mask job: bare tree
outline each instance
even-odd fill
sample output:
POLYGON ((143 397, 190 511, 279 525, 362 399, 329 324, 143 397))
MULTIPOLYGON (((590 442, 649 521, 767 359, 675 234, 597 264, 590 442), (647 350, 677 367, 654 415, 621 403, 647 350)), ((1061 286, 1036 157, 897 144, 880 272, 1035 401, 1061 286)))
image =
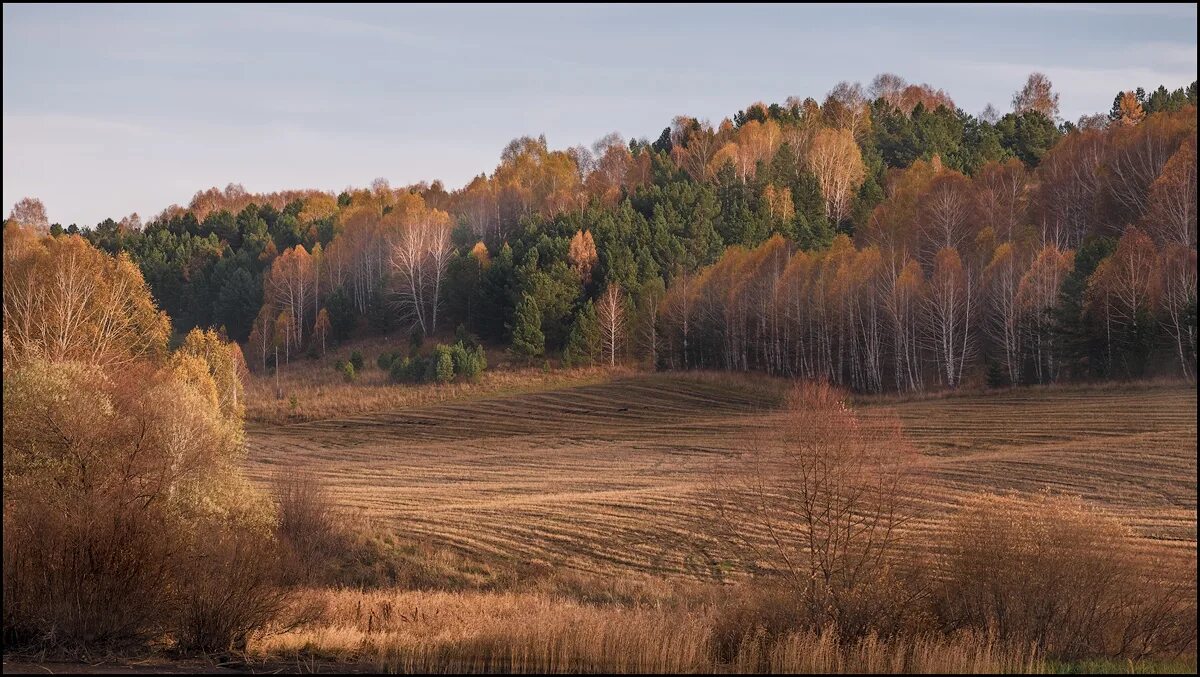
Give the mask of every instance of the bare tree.
POLYGON ((1074 255, 1072 251, 1061 251, 1052 245, 1045 245, 1022 277, 1018 287, 1018 298, 1024 331, 1028 332, 1030 339, 1030 349, 1035 359, 1035 368, 1038 381, 1042 383, 1053 380, 1056 375, 1057 366, 1054 359, 1053 326, 1050 314, 1057 301, 1062 282, 1073 264, 1074 255))
POLYGON ((111 257, 98 250, 80 236, 36 238, 25 228, 10 226, 4 230, 3 302, 4 360, 34 357, 53 362, 72 361, 111 366, 127 365, 145 357, 162 357, 170 327, 169 318, 154 306, 140 269, 126 256, 111 257))
POLYGON ((931 262, 938 252, 946 247, 961 251, 964 245, 971 242, 975 234, 975 225, 972 218, 971 184, 967 178, 957 172, 947 171, 936 177, 919 201, 920 215, 919 227, 922 241, 921 254, 924 262, 931 262))
POLYGON ((1196 333, 1195 311, 1197 300, 1197 251, 1177 243, 1172 243, 1165 248, 1162 254, 1162 284, 1161 303, 1166 319, 1165 324, 1175 341, 1178 357, 1185 377, 1194 382, 1196 373, 1197 338, 1196 333))
POLYGON ((900 108, 902 94, 908 85, 904 78, 892 73, 880 73, 873 79, 869 89, 869 93, 872 100, 882 99, 893 107, 900 108))
POLYGON ((996 248, 991 261, 983 271, 983 276, 986 293, 986 320, 983 324, 983 329, 992 340, 1002 348, 1010 385, 1019 383, 1021 365, 1023 361, 1021 323, 1022 315, 1018 293, 1021 280, 1029 264, 1028 258, 1022 250, 1011 242, 1005 242, 996 248))
POLYGON ((1194 135, 1185 140, 1167 162, 1159 176, 1150 186, 1148 211, 1144 220, 1147 230, 1160 243, 1177 243, 1184 246, 1195 247, 1197 242, 1197 173, 1196 138, 1194 135))
POLYGON ((32 229, 36 234, 43 235, 49 233, 50 226, 43 203, 38 198, 26 197, 16 203, 11 210, 8 219, 20 225, 32 229))
POLYGON ((823 108, 826 115, 836 127, 849 130, 858 138, 865 129, 869 114, 866 95, 860 83, 851 83, 847 81, 841 81, 828 92, 823 108))
POLYGON ((610 366, 615 366, 615 356, 624 338, 626 320, 625 315, 623 294, 618 284, 612 282, 601 296, 596 307, 598 320, 601 326, 602 345, 604 350, 610 355, 610 366))
POLYGON ((453 249, 451 238, 451 227, 448 215, 443 212, 435 210, 429 214, 429 231, 426 243, 427 265, 429 269, 429 276, 432 281, 432 288, 428 301, 430 308, 430 332, 435 333, 437 329, 438 312, 440 308, 442 280, 445 274, 453 249))
POLYGON ((677 164, 684 169, 697 181, 707 181, 711 176, 711 161, 722 144, 709 123, 700 123, 688 118, 678 117, 675 122, 672 138, 673 146, 672 151, 673 157, 677 164))
POLYGON ((706 533, 749 572, 777 580, 797 597, 810 622, 819 627, 832 623, 844 632, 855 633, 880 620, 879 615, 903 608, 903 602, 888 598, 887 585, 892 579, 891 562, 904 525, 915 516, 915 505, 904 491, 915 456, 894 421, 872 423, 859 418, 846 404, 844 392, 824 383, 802 382, 793 389, 779 426, 732 459, 716 466, 712 485, 715 512, 706 518, 706 533))
POLYGON ((936 256, 925 302, 928 317, 927 334, 938 364, 940 375, 949 388, 956 388, 960 384, 966 363, 974 352, 971 329, 971 321, 973 313, 973 287, 969 269, 964 268, 960 256, 955 249, 947 247, 940 250, 936 256))

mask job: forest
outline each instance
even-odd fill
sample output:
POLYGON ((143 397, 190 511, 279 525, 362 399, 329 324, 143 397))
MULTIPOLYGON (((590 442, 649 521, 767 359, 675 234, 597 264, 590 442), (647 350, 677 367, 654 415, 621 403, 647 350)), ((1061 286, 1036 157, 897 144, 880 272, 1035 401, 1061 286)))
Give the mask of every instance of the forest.
POLYGON ((211 329, 243 345, 248 367, 258 372, 355 336, 393 333, 482 339, 532 363, 559 358, 564 365, 635 363, 659 370, 709 368, 819 378, 863 392, 917 391, 970 384, 994 386, 1196 373, 1196 86, 1117 92, 1109 112, 1061 122, 1051 82, 1036 72, 1012 98, 1012 112, 964 113, 944 91, 881 73, 868 86, 842 82, 823 97, 753 104, 717 124, 679 115, 654 141, 609 135, 588 146, 552 150, 544 137, 515 138, 502 152, 496 169, 451 192, 438 181, 394 188, 384 179, 336 194, 306 189, 252 195, 236 184, 197 192, 186 208, 174 204, 144 223, 136 214, 86 227, 48 223, 41 201, 28 197, 15 206, 8 220, 53 235, 80 235, 105 252, 125 256, 140 269, 157 305, 171 317, 174 345, 192 328, 211 329))

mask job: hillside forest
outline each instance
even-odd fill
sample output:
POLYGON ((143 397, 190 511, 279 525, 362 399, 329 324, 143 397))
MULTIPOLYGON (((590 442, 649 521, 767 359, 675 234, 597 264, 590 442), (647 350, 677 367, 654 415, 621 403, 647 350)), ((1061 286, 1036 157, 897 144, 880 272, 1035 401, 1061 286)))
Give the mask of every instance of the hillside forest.
POLYGON ((633 363, 660 370, 721 369, 817 378, 867 393, 1169 375, 1196 374, 1196 86, 1118 92, 1108 112, 1062 122, 1051 81, 1036 72, 1012 98, 1012 112, 965 113, 944 91, 882 73, 868 85, 840 82, 825 97, 752 104, 718 124, 679 115, 654 140, 607 135, 588 147, 552 149, 544 137, 520 137, 502 149, 498 166, 451 192, 439 181, 394 188, 384 179, 336 194, 311 189, 252 195, 237 184, 198 192, 187 206, 172 205, 144 223, 136 214, 90 226, 50 224, 40 200, 27 197, 14 207, 7 221, 58 237, 81 238, 140 270, 154 301, 170 318, 173 345, 195 327, 242 344, 249 369, 270 372, 276 363, 320 354, 339 341, 366 335, 458 336, 502 346, 522 361, 571 365, 633 363))

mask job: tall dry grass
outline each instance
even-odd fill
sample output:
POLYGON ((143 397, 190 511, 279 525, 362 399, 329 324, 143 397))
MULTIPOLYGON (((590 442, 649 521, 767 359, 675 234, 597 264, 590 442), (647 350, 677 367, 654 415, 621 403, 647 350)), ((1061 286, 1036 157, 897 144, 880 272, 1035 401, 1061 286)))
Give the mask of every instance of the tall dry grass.
MULTIPOLYGON (((950 635, 929 634, 906 638, 882 639, 873 634, 848 642, 840 640, 836 631, 828 630, 818 634, 810 632, 794 633, 769 647, 765 655, 766 665, 761 669, 773 673, 940 673, 951 674, 1042 673, 1046 671, 1046 663, 1036 647, 1010 644, 999 641, 992 633, 966 632, 950 635)), ((751 649, 739 656, 739 669, 746 662, 748 667, 761 667, 751 649)))
POLYGON ((790 633, 772 642, 747 641, 730 661, 717 659, 712 648, 713 608, 707 604, 692 608, 596 606, 537 593, 360 592, 343 590, 311 590, 306 595, 322 601, 328 613, 319 624, 253 642, 251 652, 256 658, 274 660, 321 658, 385 672, 521 672, 703 673, 720 672, 864 672, 1043 672, 1046 664, 1034 648, 1005 645, 987 634, 963 633, 945 637, 934 635, 882 639, 872 634, 854 642, 842 642, 835 631, 790 633))

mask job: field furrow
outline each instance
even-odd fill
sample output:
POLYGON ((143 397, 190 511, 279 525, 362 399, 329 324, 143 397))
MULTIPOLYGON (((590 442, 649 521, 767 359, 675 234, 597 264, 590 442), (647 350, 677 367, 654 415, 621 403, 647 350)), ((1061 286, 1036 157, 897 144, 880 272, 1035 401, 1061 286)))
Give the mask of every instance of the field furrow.
MULTIPOLYGON (((540 562, 591 572, 635 571, 673 575, 693 573, 702 556, 695 533, 712 510, 704 495, 716 463, 754 444, 777 444, 768 433, 780 422, 771 394, 699 379, 647 375, 545 392, 444 403, 406 410, 289 425, 252 425, 248 430, 248 469, 253 478, 266 482, 276 470, 305 469, 327 480, 340 506, 357 511, 402 537, 451 547, 470 555, 540 562)), ((1077 494, 1120 515, 1144 538, 1147 552, 1178 554, 1196 543, 1196 391, 1183 385, 1154 387, 1034 389, 860 407, 866 417, 896 417, 920 454, 910 493, 922 510, 908 528, 912 542, 937 542, 945 518, 964 497, 977 492, 1053 491, 1077 494)))

